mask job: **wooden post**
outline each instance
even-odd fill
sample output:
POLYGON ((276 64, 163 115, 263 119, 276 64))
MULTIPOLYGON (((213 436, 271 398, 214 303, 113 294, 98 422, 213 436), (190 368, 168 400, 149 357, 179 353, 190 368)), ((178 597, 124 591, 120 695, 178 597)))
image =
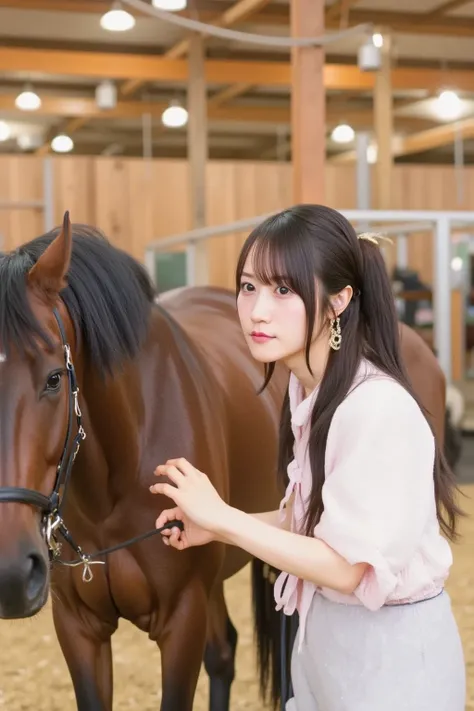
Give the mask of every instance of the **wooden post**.
MULTIPOLYGON (((292 82, 291 97, 292 149, 293 179, 293 199, 295 203, 324 203, 324 171, 326 150, 324 66, 324 47, 307 47, 291 49, 292 82)), ((290 0, 291 35, 295 38, 301 38, 305 36, 322 36, 324 32, 324 0, 290 0)))
POLYGON ((376 182, 376 208, 381 209, 389 209, 393 206, 392 201, 393 179, 393 156, 392 151, 393 129, 393 114, 391 72, 391 38, 389 32, 384 32, 381 53, 382 60, 380 69, 376 73, 374 100, 374 119, 377 147, 377 159, 375 168, 376 182))
MULTIPOLYGON (((196 32, 191 36, 188 57, 189 66, 188 107, 189 114, 188 125, 188 155, 190 186, 191 216, 191 229, 206 227, 206 170, 208 154, 207 107, 207 97, 205 75, 205 54, 203 36, 196 32)), ((188 282, 192 285, 204 285, 208 283, 208 253, 206 241, 200 241, 189 247, 187 251, 188 267, 188 282)))

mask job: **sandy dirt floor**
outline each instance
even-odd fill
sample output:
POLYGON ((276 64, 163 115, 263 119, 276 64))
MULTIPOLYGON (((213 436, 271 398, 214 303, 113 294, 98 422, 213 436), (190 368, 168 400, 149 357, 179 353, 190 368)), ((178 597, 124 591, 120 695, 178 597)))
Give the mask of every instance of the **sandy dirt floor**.
MULTIPOLYGON (((76 707, 70 679, 55 636, 49 605, 40 615, 32 620, 0 623, 0 706, 10 711, 74 711, 76 707)), ((160 698, 160 668, 159 653, 155 645, 129 623, 123 621, 113 640, 114 658, 115 694, 114 711, 138 710, 143 711, 158 711, 160 698)), ((466 708, 474 711, 474 486, 465 486, 464 491, 470 498, 464 500, 463 505, 469 516, 462 524, 463 540, 454 547, 455 562, 448 587, 463 640, 468 676, 468 702, 466 708)), ((226 585, 230 614, 240 634, 237 661, 237 675, 233 687, 232 710, 262 711, 263 707, 258 697, 253 645, 250 600, 249 571, 248 567, 226 585)), ((207 676, 202 671, 194 706, 195 711, 207 711, 208 697, 207 676)))

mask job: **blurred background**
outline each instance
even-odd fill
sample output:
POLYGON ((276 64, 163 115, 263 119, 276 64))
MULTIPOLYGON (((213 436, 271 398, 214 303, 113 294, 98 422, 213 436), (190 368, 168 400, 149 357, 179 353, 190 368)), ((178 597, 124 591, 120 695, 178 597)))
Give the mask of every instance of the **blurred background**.
MULTIPOLYGON (((88 222, 102 229, 111 241, 145 263, 160 293, 186 284, 207 283, 232 288, 236 258, 244 237, 261 216, 300 201, 323 202, 346 213, 358 229, 376 227, 394 239, 383 249, 401 320, 415 328, 439 357, 447 379, 447 427, 451 457, 469 509, 474 477, 474 0, 459 0, 299 0, 0 0, 0 250, 12 249, 59 223, 66 209, 74 222, 88 222), (292 47, 303 37, 324 37, 324 46, 292 47)), ((1 623, 4 644, 0 646, 0 706, 10 709, 74 709, 72 689, 48 611, 27 624, 1 623)), ((114 639, 117 709, 156 709, 159 703, 159 658, 152 644, 126 622, 114 639)), ((231 614, 241 634, 232 708, 259 709, 252 643, 247 570, 228 585, 231 614)), ((465 523, 465 537, 458 547, 450 590, 462 631, 469 675, 469 709, 474 709, 474 639, 473 568, 474 529, 471 516, 465 523)), ((201 676, 195 709, 207 709, 207 679, 201 676)))

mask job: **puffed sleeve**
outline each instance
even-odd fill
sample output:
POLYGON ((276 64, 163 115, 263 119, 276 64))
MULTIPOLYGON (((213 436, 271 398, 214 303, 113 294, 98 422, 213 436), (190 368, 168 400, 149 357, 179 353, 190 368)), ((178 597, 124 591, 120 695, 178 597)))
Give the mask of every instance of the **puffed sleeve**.
POLYGON ((433 475, 435 449, 433 435, 415 400, 398 384, 386 377, 364 381, 348 396, 335 413, 328 436, 326 455, 326 475, 322 493, 325 510, 313 533, 352 564, 363 562, 370 564, 354 594, 368 609, 377 610, 384 604, 397 585, 398 575, 408 563, 422 537, 433 503, 434 482, 433 475))

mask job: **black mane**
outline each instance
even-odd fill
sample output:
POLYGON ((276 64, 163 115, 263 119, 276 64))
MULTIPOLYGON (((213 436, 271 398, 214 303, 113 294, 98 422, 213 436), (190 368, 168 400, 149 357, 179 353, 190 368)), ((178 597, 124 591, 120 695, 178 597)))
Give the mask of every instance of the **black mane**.
MULTIPOLYGON (((72 228, 73 240, 71 264, 67 277, 68 285, 60 294, 73 321, 78 341, 82 343, 92 364, 104 373, 110 372, 126 359, 133 358, 139 349, 147 330, 151 310, 155 296, 155 291, 145 269, 127 253, 112 246, 102 233, 87 225, 73 224, 72 228)), ((14 251, 6 254, 0 253, 0 345, 6 351, 11 344, 23 351, 34 346, 37 336, 50 346, 49 338, 33 314, 27 299, 26 274, 58 233, 58 228, 23 245, 14 251)))

